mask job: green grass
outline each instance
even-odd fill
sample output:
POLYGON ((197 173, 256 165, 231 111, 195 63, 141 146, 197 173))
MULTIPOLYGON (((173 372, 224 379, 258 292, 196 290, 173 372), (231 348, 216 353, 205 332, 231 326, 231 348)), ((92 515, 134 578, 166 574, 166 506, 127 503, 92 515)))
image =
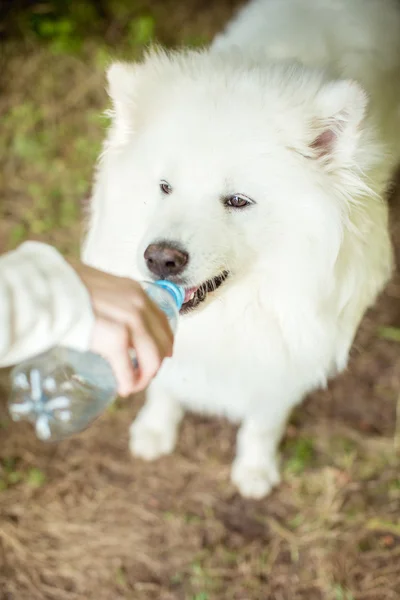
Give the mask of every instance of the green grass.
POLYGON ((0 464, 0 492, 9 489, 18 484, 25 484, 33 488, 37 488, 43 486, 46 481, 46 477, 42 470, 35 467, 27 468, 21 465, 21 459, 11 456, 9 457, 3 457, 0 464))
POLYGON ((378 331, 379 336, 387 340, 396 342, 400 343, 400 328, 392 327, 381 327, 378 331))
POLYGON ((311 466, 314 455, 314 441, 310 438, 300 438, 296 440, 290 440, 285 444, 285 449, 288 454, 288 458, 285 462, 285 470, 289 473, 294 474, 298 474, 302 473, 311 466))
POLYGON ((334 593, 334 599, 337 600, 355 600, 353 594, 348 590, 344 589, 340 584, 336 584, 333 589, 334 593))

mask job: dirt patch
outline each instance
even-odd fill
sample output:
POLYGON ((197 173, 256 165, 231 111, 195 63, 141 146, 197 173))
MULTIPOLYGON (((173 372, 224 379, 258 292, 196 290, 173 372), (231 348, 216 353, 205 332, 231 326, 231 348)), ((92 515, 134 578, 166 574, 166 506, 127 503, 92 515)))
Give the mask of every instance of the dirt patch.
MULTIPOLYGON (((128 451, 128 427, 142 401, 120 402, 85 434, 54 446, 39 444, 28 427, 11 425, 6 414, 7 372, 1 376, 0 511, 0 599, 9 600, 392 600, 400 598, 400 496, 399 457, 395 450, 396 406, 400 390, 400 345, 382 334, 381 327, 400 327, 400 275, 398 271, 377 305, 363 321, 347 372, 331 383, 328 390, 313 395, 294 414, 282 445, 284 482, 267 500, 251 503, 240 498, 229 482, 229 471, 234 449, 235 428, 223 421, 186 417, 181 432, 175 454, 150 465, 131 458, 128 451)), ((0 235, 2 250, 27 237, 50 240, 69 253, 75 253, 79 239, 80 200, 85 194, 103 129, 96 116, 105 105, 102 46, 89 40, 78 54, 54 54, 40 42, 30 39, 9 43, 0 109, 3 129, 0 184, 2 188, 0 235)), ((174 11, 171 2, 143 3, 134 9, 134 19, 150 7, 161 40, 176 44, 194 37, 206 38, 217 29, 237 3, 227 1, 211 8, 209 3, 194 0, 174 11)), ((397 255, 400 259, 400 195, 392 198, 392 228, 397 255)), ((111 18, 107 36, 115 44, 121 40, 121 20, 111 18)))

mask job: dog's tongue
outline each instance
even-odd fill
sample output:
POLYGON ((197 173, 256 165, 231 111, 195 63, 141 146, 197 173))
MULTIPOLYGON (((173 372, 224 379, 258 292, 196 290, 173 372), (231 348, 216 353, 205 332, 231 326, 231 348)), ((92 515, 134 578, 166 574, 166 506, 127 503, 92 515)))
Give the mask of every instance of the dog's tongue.
POLYGON ((190 300, 192 295, 196 292, 198 288, 197 287, 193 287, 191 288, 185 289, 185 292, 184 303, 186 303, 190 300))

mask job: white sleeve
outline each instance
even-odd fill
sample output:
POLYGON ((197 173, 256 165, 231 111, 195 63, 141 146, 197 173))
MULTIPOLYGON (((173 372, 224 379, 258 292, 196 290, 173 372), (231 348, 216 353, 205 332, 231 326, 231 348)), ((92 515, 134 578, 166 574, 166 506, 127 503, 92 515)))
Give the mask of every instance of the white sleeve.
POLYGON ((78 350, 88 350, 94 319, 89 293, 74 270, 53 247, 39 242, 26 242, 15 250, 0 257, 0 367, 16 364, 56 345, 63 345, 78 350))

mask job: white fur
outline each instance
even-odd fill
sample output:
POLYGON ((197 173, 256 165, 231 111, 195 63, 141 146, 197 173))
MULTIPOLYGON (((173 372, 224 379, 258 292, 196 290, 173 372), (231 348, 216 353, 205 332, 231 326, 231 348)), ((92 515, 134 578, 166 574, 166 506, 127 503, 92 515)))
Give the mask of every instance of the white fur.
POLYGON ((279 480, 276 450, 291 410, 310 391, 325 384, 328 377, 343 369, 360 320, 390 277, 392 261, 383 191, 400 154, 400 11, 393 0, 253 0, 215 41, 210 49, 198 52, 151 52, 141 65, 114 64, 109 71, 109 89, 115 115, 97 172, 89 229, 83 253, 84 261, 110 272, 138 278, 149 277, 142 254, 149 243, 161 238, 178 242, 190 252, 186 286, 197 285, 228 268, 231 277, 201 307, 180 319, 173 359, 167 360, 148 391, 148 400, 131 429, 131 451, 148 460, 173 451, 183 408, 212 415, 223 415, 241 424, 231 478, 244 496, 262 498, 279 480), (234 193, 247 194, 256 204, 241 211, 227 211, 221 198, 234 193), (162 196, 158 183, 164 178, 174 187, 172 195, 162 196))

